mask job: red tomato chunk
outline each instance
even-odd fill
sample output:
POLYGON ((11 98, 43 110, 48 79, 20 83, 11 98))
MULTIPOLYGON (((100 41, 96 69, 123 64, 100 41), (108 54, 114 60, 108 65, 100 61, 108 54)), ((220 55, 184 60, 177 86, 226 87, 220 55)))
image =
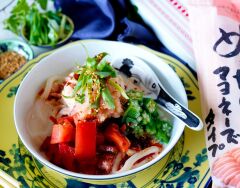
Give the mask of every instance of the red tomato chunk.
POLYGON ((69 121, 65 121, 61 124, 54 124, 53 126, 51 140, 51 144, 62 143, 73 141, 75 138, 75 128, 69 121))
POLYGON ((87 122, 89 121, 84 122, 80 121, 76 126, 75 148, 75 150, 76 156, 82 159, 92 159, 96 157, 96 138, 97 132, 96 127, 96 123, 95 121, 87 122))

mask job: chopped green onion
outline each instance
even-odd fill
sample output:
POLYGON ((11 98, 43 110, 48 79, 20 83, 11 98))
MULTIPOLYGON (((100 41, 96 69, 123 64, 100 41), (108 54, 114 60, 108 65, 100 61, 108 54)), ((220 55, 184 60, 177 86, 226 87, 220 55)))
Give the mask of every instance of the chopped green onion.
POLYGON ((170 139, 170 137, 165 134, 163 130, 162 132, 161 128, 160 130, 158 130, 156 134, 156 138, 161 142, 166 143, 168 143, 170 139))
POLYGON ((97 70, 100 72, 109 72, 110 76, 112 77, 116 77, 117 75, 116 70, 105 60, 101 61, 97 66, 97 70))
POLYGON ((157 107, 157 105, 155 101, 153 99, 149 98, 144 98, 143 101, 144 106, 149 112, 150 113, 154 113, 152 112, 156 111, 157 107))
POLYGON ((170 139, 172 129, 172 125, 168 122, 160 119, 160 118, 156 102, 153 99, 149 98, 144 98, 143 96, 143 92, 135 91, 136 90, 131 90, 127 92, 128 97, 130 98, 128 103, 127 104, 127 108, 124 114, 122 119, 124 123, 128 125, 127 131, 134 135, 138 138, 142 137, 149 136, 160 142, 164 143, 168 143, 170 139))
POLYGON ((128 117, 135 119, 137 119, 140 115, 140 111, 136 108, 133 107, 135 106, 132 106, 128 107, 124 114, 123 118, 123 122, 125 118, 128 117))
POLYGON ((70 98, 74 98, 74 95, 68 96, 62 94, 63 97, 69 99, 70 98))
POLYGON ((92 108, 94 109, 98 109, 100 105, 100 94, 96 99, 91 105, 92 108))
POLYGON ((142 123, 146 125, 146 124, 150 123, 150 115, 144 110, 142 114, 142 123))
POLYGON ((136 126, 138 122, 137 121, 135 118, 127 117, 125 121, 126 121, 127 124, 131 124, 131 126, 135 124, 136 126))
POLYGON ((86 61, 86 66, 89 67, 95 68, 95 67, 97 63, 95 59, 96 58, 92 58, 88 57, 86 61))
POLYGON ((95 57, 96 61, 100 64, 103 60, 104 62, 104 58, 109 54, 105 52, 103 52, 101 53, 96 56, 95 57))
POLYGON ((141 126, 137 125, 132 126, 131 127, 133 130, 134 134, 138 137, 142 137, 144 135, 144 131, 141 126))
POLYGON ((112 96, 108 88, 106 86, 104 89, 103 87, 101 94, 102 92, 102 97, 104 101, 110 108, 110 109, 114 109, 115 107, 114 101, 112 96))
POLYGON ((64 37, 64 30, 66 22, 66 17, 67 16, 63 15, 61 20, 59 32, 59 38, 63 39, 64 37))
POLYGON ((110 72, 96 72, 97 75, 101 78, 105 78, 111 76, 113 74, 110 72))
POLYGON ((143 97, 144 93, 140 91, 133 90, 129 90, 127 93, 127 95, 128 95, 130 99, 139 100, 139 101, 143 99, 143 97))
POLYGON ((83 94, 79 95, 78 93, 75 98, 76 101, 82 104, 84 103, 85 99, 85 95, 83 94))
POLYGON ((74 88, 72 95, 75 96, 75 95, 82 86, 82 81, 79 81, 75 87, 74 88))

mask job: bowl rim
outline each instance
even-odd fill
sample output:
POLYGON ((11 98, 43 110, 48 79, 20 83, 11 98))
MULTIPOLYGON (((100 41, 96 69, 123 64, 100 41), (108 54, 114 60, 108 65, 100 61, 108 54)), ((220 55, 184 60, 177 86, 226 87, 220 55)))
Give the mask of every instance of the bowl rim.
MULTIPOLYGON (((158 162, 168 154, 174 147, 179 140, 182 135, 184 131, 185 126, 184 124, 181 129, 177 131, 181 131, 178 138, 173 142, 171 147, 168 152, 167 152, 163 155, 162 155, 160 159, 155 158, 149 162, 141 166, 127 171, 114 174, 102 175, 95 175, 79 173, 70 171, 60 167, 50 162, 46 159, 43 157, 39 155, 37 151, 36 152, 31 149, 25 141, 18 128, 16 119, 16 102, 18 98, 19 92, 17 92, 14 103, 14 119, 15 127, 20 138, 24 145, 27 149, 33 156, 33 157, 39 161, 44 165, 49 168, 62 174, 64 174, 71 177, 83 179, 88 180, 96 180, 100 181, 123 178, 138 173, 147 169, 158 162)), ((157 61, 162 61, 160 57, 159 57, 147 50, 131 44, 122 42, 115 41, 97 40, 81 40, 66 45, 59 48, 49 55, 40 60, 39 62, 52 55, 56 53, 54 52, 64 51, 65 48, 71 48, 71 46, 78 45, 80 42, 82 46, 84 44, 82 43, 91 42, 96 42, 111 43, 116 45, 120 44, 124 46, 124 45, 128 45, 130 47, 145 51, 145 53, 147 53, 153 57, 153 56, 159 60, 157 61)), ((30 74, 29 73, 36 69, 39 63, 35 66, 34 66, 24 78, 22 82, 22 83, 28 78, 30 74)), ((187 106, 188 104, 186 92, 185 93, 184 98, 182 102, 185 103, 182 105, 187 106)), ((177 77, 181 83, 182 86, 184 90, 185 91, 183 84, 182 83, 177 74, 177 77)), ((21 90, 21 84, 20 83, 19 90, 21 90)), ((174 70, 168 69, 172 72, 174 70)))
POLYGON ((24 32, 25 30, 25 26, 27 25, 23 24, 22 26, 21 31, 21 37, 28 43, 33 46, 37 47, 41 47, 45 48, 54 47, 62 44, 66 42, 72 35, 74 31, 75 27, 73 21, 70 17, 65 14, 61 13, 58 13, 62 16, 66 16, 66 18, 69 23, 71 27, 71 30, 70 31, 65 38, 53 45, 47 44, 40 45, 31 43, 30 42, 26 37, 24 33, 26 32, 24 32))
MULTIPOLYGON (((20 44, 26 48, 29 53, 30 51, 29 55, 29 59, 28 57, 27 61, 28 62, 34 58, 34 54, 33 50, 29 44, 23 41, 16 39, 3 39, 5 40, 0 40, 0 44, 8 43, 11 42, 20 44)), ((6 50, 9 51, 11 50, 6 50)))

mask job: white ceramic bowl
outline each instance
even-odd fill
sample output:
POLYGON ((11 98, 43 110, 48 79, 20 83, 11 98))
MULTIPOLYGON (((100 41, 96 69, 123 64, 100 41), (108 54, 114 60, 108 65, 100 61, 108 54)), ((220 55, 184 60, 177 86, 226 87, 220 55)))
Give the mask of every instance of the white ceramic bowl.
MULTIPOLYGON (((87 55, 83 45, 84 45, 90 57, 102 52, 106 52, 110 54, 110 60, 121 57, 137 56, 149 62, 149 66, 153 69, 167 91, 181 103, 185 106, 187 106, 187 97, 183 86, 179 78, 173 70, 159 58, 151 53, 139 47, 125 43, 108 41, 94 40, 87 40, 74 43, 60 48, 50 55, 41 60, 26 76, 19 87, 15 100, 14 107, 14 116, 16 128, 19 136, 23 143, 33 156, 43 164, 53 169, 54 170, 69 176, 74 177, 86 182, 106 184, 113 180, 116 182, 125 181, 131 178, 136 173, 144 170, 163 158, 174 146, 176 144, 183 132, 185 125, 175 118, 172 118, 173 128, 171 139, 162 152, 156 158, 144 165, 128 171, 120 173, 108 175, 89 175, 68 171, 53 164, 46 159, 43 153, 40 152, 39 149, 41 142, 33 136, 33 132, 29 131, 28 126, 32 126, 27 122, 27 117, 35 100, 37 94, 42 86, 49 77, 61 74, 65 75, 72 70, 76 65, 76 63, 83 63, 87 55)), ((48 135, 40 135, 43 137, 50 135, 50 131, 48 135)), ((38 126, 33 129, 37 130, 38 126)))

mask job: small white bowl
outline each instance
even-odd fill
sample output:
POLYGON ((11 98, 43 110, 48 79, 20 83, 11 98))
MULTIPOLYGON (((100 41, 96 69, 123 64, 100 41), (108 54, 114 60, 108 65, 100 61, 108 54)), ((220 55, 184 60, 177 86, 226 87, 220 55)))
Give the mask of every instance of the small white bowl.
MULTIPOLYGON (((152 68, 167 91, 187 108, 187 97, 182 83, 176 73, 165 63, 163 63, 161 59, 149 52, 136 46, 124 43, 118 42, 95 40, 86 40, 73 43, 60 48, 50 55, 41 60, 26 76, 19 87, 15 100, 14 107, 14 115, 15 125, 19 136, 25 146, 35 158, 48 167, 63 174, 78 178, 78 180, 84 181, 89 183, 102 184, 109 184, 107 183, 126 181, 132 178, 135 174, 148 168, 163 158, 174 146, 182 135, 185 125, 175 118, 171 118, 173 125, 173 129, 171 139, 164 149, 156 158, 144 165, 128 171, 120 173, 108 175, 90 175, 72 172, 59 167, 48 161, 44 154, 39 151, 40 144, 39 140, 34 138, 34 137, 39 127, 35 127, 36 132, 32 132, 26 127, 31 126, 27 121, 27 117, 36 99, 36 96, 40 89, 49 77, 56 75, 65 75, 75 67, 77 63, 83 63, 87 56, 86 48, 90 57, 102 52, 106 52, 110 55, 109 59, 113 60, 120 57, 138 56, 150 63, 148 65, 152 68)), ((50 131, 48 135, 40 135, 43 139, 50 134, 50 131)))

